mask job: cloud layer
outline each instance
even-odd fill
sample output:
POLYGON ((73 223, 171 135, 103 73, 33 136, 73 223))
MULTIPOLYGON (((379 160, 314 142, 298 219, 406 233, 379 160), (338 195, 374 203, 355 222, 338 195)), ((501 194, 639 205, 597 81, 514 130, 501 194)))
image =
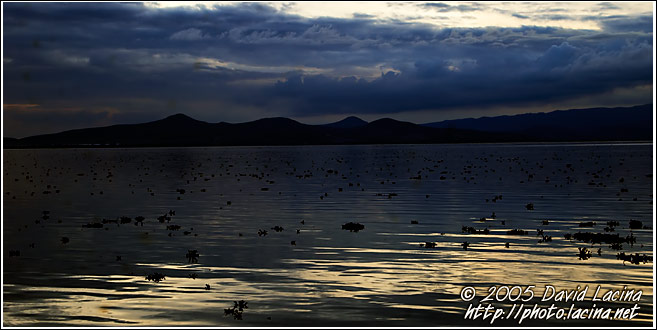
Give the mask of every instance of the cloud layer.
POLYGON ((4 99, 4 136, 23 136, 66 128, 157 119, 179 111, 207 121, 243 121, 266 117, 319 118, 323 116, 362 115, 402 117, 408 113, 423 113, 427 121, 439 120, 442 111, 464 109, 493 109, 567 103, 571 100, 593 99, 604 94, 609 105, 649 103, 651 99, 653 52, 653 10, 625 15, 604 15, 604 10, 618 11, 618 3, 591 4, 599 14, 571 16, 565 11, 551 13, 522 11, 476 3, 461 4, 433 3, 412 5, 435 14, 479 15, 483 7, 528 23, 517 27, 449 27, 358 13, 348 17, 306 17, 260 3, 246 3, 229 6, 154 8, 136 3, 3 3, 3 69, 4 99), (540 19, 593 21, 599 29, 579 29, 530 25, 540 19))

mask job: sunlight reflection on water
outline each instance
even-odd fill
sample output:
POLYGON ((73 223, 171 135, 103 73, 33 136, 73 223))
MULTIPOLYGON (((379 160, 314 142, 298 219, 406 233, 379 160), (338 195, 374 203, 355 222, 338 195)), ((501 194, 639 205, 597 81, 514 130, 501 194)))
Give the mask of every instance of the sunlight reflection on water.
MULTIPOLYGON (((640 320, 652 319, 652 263, 638 265, 622 264, 607 244, 597 245, 564 239, 564 234, 581 231, 602 232, 608 220, 620 221, 614 232, 623 237, 629 234, 628 221, 632 218, 650 226, 652 215, 652 144, 588 145, 467 145, 204 148, 4 150, 4 250, 20 250, 20 257, 4 257, 4 325, 59 326, 63 325, 120 326, 134 325, 229 326, 331 325, 430 326, 471 324, 462 319, 467 304, 459 299, 460 288, 471 285, 482 298, 490 285, 553 285, 561 289, 602 285, 606 289, 628 287, 643 290, 640 320), (242 321, 224 315, 224 309, 241 299, 249 301, 242 321), (82 225, 121 217, 131 217, 131 223, 106 222, 102 228, 86 228, 82 225), (360 222, 366 227, 358 233, 340 229, 347 222, 360 222), (588 247, 594 252, 590 260, 579 260, 577 247, 588 247), (197 263, 190 263, 184 255, 195 248, 201 254, 197 263), (461 226, 490 230, 489 234, 466 234, 461 226), (148 281, 145 276, 157 272, 166 277, 159 283, 148 281), (537 228, 552 236, 552 241, 539 243, 537 228), (170 221, 159 222, 156 218, 173 209, 170 221), (507 235, 510 229, 525 229, 526 235, 507 235), (145 216, 144 225, 135 225, 133 218, 145 216), (590 220, 597 223, 591 227, 579 227, 590 220), (180 225, 179 230, 167 230, 167 225, 180 225), (48 219, 40 219, 44 210, 50 211, 48 219), (434 241, 434 249, 419 246, 434 241), (526 210, 526 203, 534 203, 535 210, 526 210), (276 233, 274 226, 285 228, 276 233), (471 243, 466 251, 463 242, 471 243)), ((652 254, 653 232, 652 228, 631 230, 638 243, 624 246, 622 252, 652 254)), ((633 320, 629 325, 646 325, 633 320)))

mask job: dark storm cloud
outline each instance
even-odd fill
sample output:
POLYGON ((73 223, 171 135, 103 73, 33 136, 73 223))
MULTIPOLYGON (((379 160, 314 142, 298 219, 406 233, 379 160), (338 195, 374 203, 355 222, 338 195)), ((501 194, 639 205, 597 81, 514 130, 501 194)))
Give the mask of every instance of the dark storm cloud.
POLYGON ((652 33, 654 25, 653 21, 653 17, 650 15, 645 15, 641 16, 630 18, 619 16, 604 18, 598 18, 603 27, 605 31, 614 32, 637 32, 652 33))
MULTIPOLYGON (((604 29, 596 31, 527 26, 518 28, 443 28, 375 18, 366 14, 347 19, 323 18, 310 19, 286 14, 266 5, 250 3, 235 6, 161 9, 156 10, 139 4, 101 3, 5 3, 3 20, 4 68, 3 76, 5 104, 39 104, 26 115, 20 107, 4 109, 6 118, 27 124, 41 113, 52 123, 68 121, 71 113, 83 113, 88 122, 155 119, 180 111, 209 121, 253 119, 264 116, 294 116, 361 113, 398 113, 415 110, 536 103, 587 96, 620 88, 630 88, 652 83, 652 16, 591 17, 604 29)), ((477 9, 475 5, 453 5, 442 3, 421 4, 435 10, 471 11, 477 9)), ((6 135, 22 136, 21 125, 5 127, 6 135)))
POLYGON ((439 3, 427 3, 419 5, 425 8, 436 10, 439 12, 448 12, 453 11, 466 12, 475 11, 480 8, 475 4, 464 5, 464 4, 455 5, 451 5, 443 3, 437 2, 439 3))

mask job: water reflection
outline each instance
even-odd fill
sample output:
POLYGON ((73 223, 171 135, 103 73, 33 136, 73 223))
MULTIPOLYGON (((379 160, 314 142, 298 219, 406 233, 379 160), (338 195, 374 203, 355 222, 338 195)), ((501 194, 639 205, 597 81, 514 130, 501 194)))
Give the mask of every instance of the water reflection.
POLYGON ((463 321, 463 310, 469 306, 458 297, 463 286, 474 286, 482 297, 490 285, 553 285, 567 290, 582 285, 621 288, 625 285, 643 291, 640 320, 621 324, 638 325, 652 318, 652 263, 633 265, 617 260, 617 252, 652 254, 653 228, 629 229, 629 219, 650 223, 652 216, 652 145, 555 145, 352 146, 251 148, 4 150, 4 250, 20 251, 20 256, 4 258, 4 324, 25 326, 98 325, 264 326, 293 325, 357 326, 362 325, 397 326, 481 325, 463 321), (614 234, 636 236, 637 243, 616 251, 607 244, 591 244, 563 237, 578 232, 602 232, 607 221, 618 221, 614 234), (249 302, 240 320, 225 315, 224 310, 242 299, 249 302), (143 226, 133 222, 121 224, 120 217, 144 216, 143 226), (364 224, 356 233, 341 229, 348 222, 364 224), (578 259, 578 247, 592 250, 590 259, 578 259), (156 272, 165 276, 160 282, 148 281, 147 276, 156 272), (553 239, 539 243, 539 230, 553 239), (82 227, 90 223, 104 223, 100 228, 82 227), (156 219, 166 213, 172 218, 161 222, 156 219), (197 249, 197 261, 187 255, 197 249), (580 227, 584 222, 597 222, 590 227, 580 227), (463 226, 474 228, 471 234, 462 230, 463 226), (513 228, 524 235, 508 235, 513 228), (50 219, 41 219, 46 209, 50 219))

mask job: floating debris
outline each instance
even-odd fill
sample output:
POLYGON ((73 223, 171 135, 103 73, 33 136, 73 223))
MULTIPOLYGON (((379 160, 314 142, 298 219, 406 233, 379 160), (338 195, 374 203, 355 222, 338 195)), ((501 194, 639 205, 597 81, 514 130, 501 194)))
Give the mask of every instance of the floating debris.
POLYGON ((280 232, 284 230, 284 228, 279 226, 274 226, 276 227, 272 227, 271 229, 277 232, 280 232))
POLYGON ((87 223, 89 224, 83 225, 83 227, 88 228, 103 228, 103 224, 101 223, 87 223))
POLYGON ((199 262, 198 261, 198 257, 200 257, 200 256, 197 250, 188 250, 188 253, 186 254, 186 258, 188 258, 188 262, 193 263, 199 262))
POLYGON ((552 236, 546 235, 541 235, 541 239, 537 242, 539 243, 550 242, 552 241, 552 236))
POLYGON ((592 227, 596 225, 596 223, 594 222, 581 222, 580 224, 579 222, 579 227, 592 227))
POLYGON ((20 256, 20 250, 10 250, 9 253, 9 257, 16 257, 20 256))
POLYGON ((528 233, 527 231, 520 229, 514 229, 507 231, 507 234, 510 235, 527 235, 528 233))
POLYGON ((268 234, 267 230, 265 230, 259 229, 258 232, 258 236, 266 236, 268 234))
POLYGON ((421 242, 420 247, 429 248, 434 248, 436 247, 436 243, 434 242, 424 242, 426 243, 422 243, 421 242))
POLYGON ((527 203, 529 204, 525 204, 527 205, 525 206, 527 210, 534 210, 534 206, 533 203, 527 203))
POLYGON ((649 256, 645 254, 641 255, 638 253, 633 254, 635 255, 629 254, 627 254, 627 255, 623 252, 617 254, 617 259, 619 260, 623 260, 623 264, 624 263, 628 261, 632 264, 634 264, 638 265, 641 263, 645 264, 645 263, 653 261, 653 257, 649 256))
POLYGON ((622 237, 618 234, 593 233, 589 232, 579 232, 571 235, 569 234, 563 235, 568 239, 573 239, 593 244, 599 244, 628 243, 632 245, 636 242, 636 237, 631 233, 625 237, 622 237))
POLYGON ((139 225, 143 226, 143 221, 146 219, 142 216, 138 216, 136 217, 135 218, 135 226, 139 224, 139 225))
POLYGON ((589 249, 580 247, 579 249, 579 253, 576 255, 578 256, 580 260, 587 260, 592 257, 592 253, 589 249))
POLYGON ((463 242, 461 245, 465 251, 466 250, 467 250, 470 245, 471 244, 467 242, 463 242))
POLYGON ((623 247, 622 243, 616 242, 615 242, 610 245, 610 247, 611 249, 616 250, 622 250, 623 248, 623 247))
POLYGON ((243 300, 238 301, 240 302, 235 301, 233 307, 224 309, 225 316, 233 315, 231 316, 233 316, 235 320, 242 320, 243 313, 244 309, 248 309, 247 302, 243 300))
POLYGON ((351 232, 357 232, 364 229, 365 227, 365 226, 359 223, 349 222, 350 223, 343 224, 342 227, 343 230, 348 230, 351 232))
POLYGON ((158 283, 166 278, 165 277, 163 274, 155 272, 155 273, 147 275, 145 279, 149 281, 154 281, 152 282, 158 283))
POLYGON ((462 232, 472 234, 489 234, 490 232, 488 228, 484 228, 483 230, 478 230, 473 227, 466 226, 462 226, 462 232))
POLYGON ((630 220, 629 223, 629 228, 632 229, 648 229, 648 227, 644 226, 643 225, 641 221, 635 220, 630 220))
POLYGON ((70 239, 67 237, 62 237, 61 240, 62 244, 66 244, 69 243, 70 239))

